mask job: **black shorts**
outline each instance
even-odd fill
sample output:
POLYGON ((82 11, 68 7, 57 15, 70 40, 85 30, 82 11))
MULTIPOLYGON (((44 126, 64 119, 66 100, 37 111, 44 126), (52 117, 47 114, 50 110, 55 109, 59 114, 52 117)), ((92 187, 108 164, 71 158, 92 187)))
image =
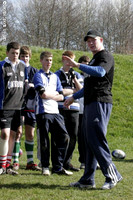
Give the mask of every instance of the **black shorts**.
POLYGON ((10 128, 12 130, 16 132, 19 126, 20 126, 24 123, 23 122, 21 114, 21 110, 0 110, 0 128, 2 129, 6 128, 10 128))
POLYGON ((35 113, 33 112, 23 111, 23 115, 25 119, 24 120, 24 124, 27 125, 32 126, 34 129, 36 124, 36 120, 35 113))

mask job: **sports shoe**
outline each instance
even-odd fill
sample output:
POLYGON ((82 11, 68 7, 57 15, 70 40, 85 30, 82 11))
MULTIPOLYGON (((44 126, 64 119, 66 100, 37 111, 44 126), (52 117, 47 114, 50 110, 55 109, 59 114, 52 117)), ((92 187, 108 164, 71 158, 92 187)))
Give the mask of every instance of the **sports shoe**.
POLYGON ((81 184, 80 182, 72 182, 74 183, 70 183, 71 188, 72 187, 75 187, 83 189, 83 188, 86 189, 92 189, 96 188, 95 183, 94 185, 88 184, 89 185, 85 184, 81 184))
POLYGON ((4 168, 0 167, 0 175, 2 175, 6 173, 6 170, 4 168))
POLYGON ((68 171, 63 168, 61 170, 57 171, 52 170, 52 174, 53 173, 60 175, 69 175, 67 176, 73 175, 73 172, 68 171))
POLYGON ((81 169, 85 169, 85 163, 81 163, 80 168, 81 169))
POLYGON ((26 169, 27 170, 40 171, 42 170, 37 164, 33 163, 29 164, 27 164, 26 169))
POLYGON ((13 163, 13 170, 19 170, 19 163, 13 163))
POLYGON ((44 168, 43 166, 42 170, 42 174, 46 176, 50 176, 50 173, 49 168, 44 168))
POLYGON ((113 183, 112 181, 108 182, 105 181, 104 185, 102 187, 103 190, 106 190, 111 189, 116 186, 118 182, 119 182, 123 179, 122 176, 121 176, 117 182, 113 183))
POLYGON ((15 171, 10 168, 12 167, 7 167, 6 170, 6 174, 13 175, 18 175, 18 172, 15 171))
POLYGON ((67 170, 69 170, 77 172, 81 170, 80 169, 75 167, 70 163, 68 164, 67 164, 63 167, 67 170))

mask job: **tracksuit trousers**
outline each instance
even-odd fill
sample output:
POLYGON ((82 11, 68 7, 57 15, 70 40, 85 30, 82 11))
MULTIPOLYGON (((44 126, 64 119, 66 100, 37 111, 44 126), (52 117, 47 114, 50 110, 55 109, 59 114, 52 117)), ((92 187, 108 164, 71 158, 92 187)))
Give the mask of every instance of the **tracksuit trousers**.
POLYGON ((84 130, 85 147, 85 170, 83 175, 79 181, 80 183, 89 184, 95 184, 95 182, 94 178, 97 165, 97 160, 99 164, 102 172, 105 177, 107 182, 113 181, 112 182, 116 183, 121 179, 121 175, 120 174, 117 170, 113 162, 106 138, 107 128, 112 108, 112 104, 108 103, 97 102, 93 102, 85 106, 84 115, 84 125, 85 131, 84 130))

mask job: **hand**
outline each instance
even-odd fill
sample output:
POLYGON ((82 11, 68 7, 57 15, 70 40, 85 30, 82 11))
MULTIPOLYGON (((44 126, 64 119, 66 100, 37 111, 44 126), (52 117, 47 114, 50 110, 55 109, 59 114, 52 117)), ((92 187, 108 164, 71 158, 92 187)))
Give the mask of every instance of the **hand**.
POLYGON ((68 56, 64 56, 63 54, 62 59, 63 59, 68 61, 67 65, 70 66, 79 68, 80 64, 75 61, 69 57, 68 56))
POLYGON ((69 97, 69 98, 65 100, 64 105, 65 107, 69 109, 71 104, 74 102, 74 98, 73 97, 69 97))

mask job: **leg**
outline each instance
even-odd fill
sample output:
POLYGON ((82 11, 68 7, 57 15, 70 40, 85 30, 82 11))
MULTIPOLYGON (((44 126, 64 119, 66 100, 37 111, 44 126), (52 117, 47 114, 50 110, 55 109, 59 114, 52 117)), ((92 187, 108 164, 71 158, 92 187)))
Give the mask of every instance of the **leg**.
POLYGON ((25 147, 27 155, 27 162, 26 169, 29 170, 34 170, 39 171, 42 169, 38 167, 37 164, 34 163, 33 154, 34 156, 34 138, 35 126, 36 122, 35 115, 33 112, 25 112, 25 147))
POLYGON ((64 116, 65 124, 68 134, 70 138, 69 144, 66 156, 64 163, 64 167, 65 169, 69 169, 74 171, 78 171, 80 170, 72 166, 71 161, 73 152, 75 148, 77 138, 78 130, 79 113, 78 111, 63 111, 63 113, 60 113, 64 116))
POLYGON ((9 167, 11 164, 12 156, 15 142, 16 134, 16 132, 11 130, 10 132, 9 143, 9 147, 7 156, 7 160, 6 167, 9 167))
POLYGON ((85 146, 84 141, 85 143, 84 138, 84 131, 83 118, 83 114, 79 114, 79 119, 78 134, 78 145, 79 157, 79 161, 81 164, 80 168, 83 169, 85 168, 85 146))
POLYGON ((22 136, 22 128, 23 130, 22 126, 22 125, 18 127, 15 140, 15 143, 13 151, 13 157, 12 155, 13 161, 13 168, 16 170, 20 169, 19 168, 19 158, 20 144, 20 140, 22 136))
POLYGON ((64 118, 59 114, 55 114, 54 116, 54 120, 52 124, 50 129, 51 133, 51 139, 52 143, 51 148, 51 153, 52 167, 52 172, 61 175, 72 175, 73 173, 68 171, 63 168, 63 164, 66 154, 69 142, 69 137, 66 129, 64 125, 64 118))
POLYGON ((53 117, 55 118, 52 125, 50 129, 51 133, 51 140, 53 145, 51 145, 51 155, 53 170, 57 171, 63 168, 63 164, 66 154, 68 146, 69 141, 69 137, 66 129, 64 125, 64 121, 63 117, 59 114, 57 114, 53 117), (55 147, 57 148, 54 148, 55 147))
MULTIPOLYGON (((111 104, 102 103, 98 102, 95 102, 88 105, 85 107, 85 111, 86 125, 86 135, 87 147, 86 151, 90 152, 90 150, 92 151, 94 155, 93 157, 97 159, 98 161, 103 174, 105 177, 107 182, 112 182, 116 183, 121 179, 121 175, 120 175, 112 161, 112 159, 108 145, 106 138, 107 128, 111 112, 112 106, 111 104)), ((92 180, 94 181, 94 175, 96 167, 96 163, 92 162, 91 157, 87 157, 86 163, 88 163, 85 168, 85 172, 82 178, 86 179, 88 182, 92 180)))
POLYGON ((40 139, 40 145, 41 161, 42 167, 47 168, 49 167, 50 163, 49 164, 50 153, 49 138, 48 133, 49 135, 49 126, 50 120, 47 116, 49 115, 47 114, 43 114, 41 115, 42 114, 36 116, 37 122, 37 126, 39 131, 40 139))

